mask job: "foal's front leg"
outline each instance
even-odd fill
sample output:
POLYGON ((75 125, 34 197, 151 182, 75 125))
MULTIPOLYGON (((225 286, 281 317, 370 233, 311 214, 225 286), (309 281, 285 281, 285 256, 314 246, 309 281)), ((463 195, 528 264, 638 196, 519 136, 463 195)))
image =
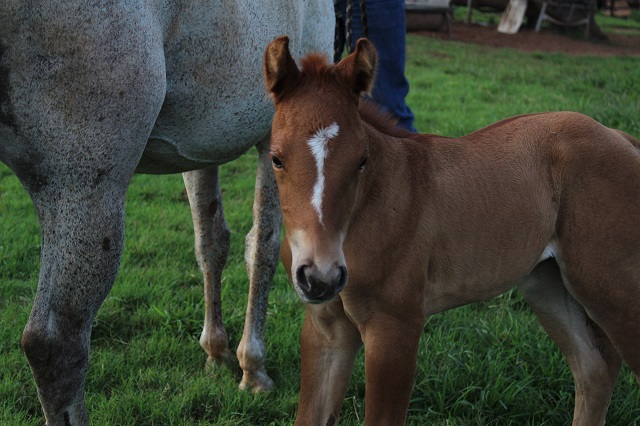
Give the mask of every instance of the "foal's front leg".
POLYGON ((364 338, 365 348, 365 372, 366 376, 365 417, 366 425, 404 425, 415 374, 419 341, 423 322, 414 322, 408 323, 386 314, 381 313, 367 321, 364 338))
POLYGON ((269 152, 269 136, 256 146, 259 156, 253 210, 253 226, 246 238, 245 262, 250 284, 249 297, 242 339, 237 349, 237 357, 243 372, 243 377, 240 385, 240 389, 249 389, 256 392, 269 390, 273 386, 273 382, 266 373, 264 364, 266 355, 264 337, 268 298, 271 282, 278 264, 280 248, 280 228, 282 218, 278 193, 269 152))
POLYGON ((337 423, 356 355, 363 344, 358 330, 345 314, 341 299, 337 299, 324 305, 308 305, 301 335, 301 386, 299 407, 296 419, 296 425, 333 425, 337 423))

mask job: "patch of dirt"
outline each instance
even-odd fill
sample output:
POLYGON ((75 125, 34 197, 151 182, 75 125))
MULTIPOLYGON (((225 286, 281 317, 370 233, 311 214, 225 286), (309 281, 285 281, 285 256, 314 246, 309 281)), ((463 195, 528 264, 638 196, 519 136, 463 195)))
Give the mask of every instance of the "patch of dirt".
MULTIPOLYGON (((529 28, 521 28, 518 33, 511 35, 499 33, 496 27, 485 26, 474 24, 470 25, 460 22, 452 22, 451 40, 469 43, 474 43, 493 47, 508 48, 531 52, 535 51, 546 52, 560 52, 572 55, 591 56, 640 56, 640 37, 626 34, 607 34, 609 41, 602 41, 591 39, 584 39, 583 33, 579 36, 575 35, 563 34, 548 28, 544 29, 539 33, 529 28)), ((447 39, 446 30, 442 29, 438 31, 418 31, 413 34, 440 39, 447 39)))

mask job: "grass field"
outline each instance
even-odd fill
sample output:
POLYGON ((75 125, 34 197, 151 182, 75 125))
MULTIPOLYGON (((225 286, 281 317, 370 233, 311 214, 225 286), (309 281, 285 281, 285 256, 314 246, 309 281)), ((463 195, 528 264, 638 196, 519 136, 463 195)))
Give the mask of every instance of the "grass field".
MULTIPOLYGON (((210 372, 203 369, 206 356, 197 343, 204 317, 201 278, 193 253, 193 231, 181 176, 135 176, 128 194, 126 240, 119 277, 98 315, 93 329, 91 358, 86 384, 86 401, 94 425, 291 425, 296 410, 300 368, 298 341, 303 308, 288 284, 281 265, 275 278, 269 304, 267 331, 267 370, 275 382, 275 391, 255 396, 238 390, 238 371, 225 365, 210 372)), ((497 298, 431 317, 425 326, 407 423, 419 425, 569 425, 573 407, 573 381, 566 363, 517 292, 511 291, 497 298)), ((459 136, 509 115, 549 110, 572 110, 584 113, 607 125, 640 136, 640 79, 638 58, 574 58, 559 54, 525 53, 409 36, 408 41, 408 76, 413 86, 408 101, 417 116, 416 126, 423 132, 459 136)), ((19 343, 35 295, 39 258, 38 225, 29 198, 6 166, 0 165, 0 425, 37 425, 44 424, 35 386, 19 343)), ((232 230, 232 248, 224 275, 223 310, 232 348, 236 347, 242 331, 248 286, 243 263, 243 237, 250 228, 255 155, 253 151, 221 169, 227 219, 232 230)), ((611 425, 640 425, 640 387, 625 366, 620 376, 607 419, 611 425)), ((353 425, 363 422, 364 370, 360 357, 343 406, 342 424, 353 425)))

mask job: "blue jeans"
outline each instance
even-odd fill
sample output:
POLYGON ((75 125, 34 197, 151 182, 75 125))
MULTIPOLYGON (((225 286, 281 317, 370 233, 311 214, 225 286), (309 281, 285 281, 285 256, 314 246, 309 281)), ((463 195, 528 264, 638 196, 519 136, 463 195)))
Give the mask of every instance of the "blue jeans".
MULTIPOLYGON (((376 78, 372 93, 372 98, 391 114, 398 118, 398 124, 410 131, 415 132, 414 124, 414 114, 405 102, 405 98, 409 91, 409 83, 405 76, 406 46, 405 0, 366 0, 366 7, 368 38, 376 47, 378 54, 378 64, 376 78)), ((353 48, 355 48, 355 43, 359 38, 364 37, 360 14, 359 0, 353 0, 352 27, 351 26, 353 48)), ((346 21, 346 0, 342 0, 335 6, 340 9, 346 21)))

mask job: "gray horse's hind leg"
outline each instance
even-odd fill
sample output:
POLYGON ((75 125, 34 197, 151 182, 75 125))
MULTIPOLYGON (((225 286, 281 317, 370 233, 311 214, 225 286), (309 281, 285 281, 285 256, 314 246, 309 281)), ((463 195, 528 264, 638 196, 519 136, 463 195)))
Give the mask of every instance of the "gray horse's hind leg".
POLYGON ((228 348, 227 335, 222 319, 221 306, 221 274, 226 263, 230 242, 230 233, 224 215, 218 176, 218 167, 183 173, 183 177, 187 191, 191 208, 195 237, 195 249, 197 261, 204 277, 205 313, 205 320, 203 329, 200 339, 200 344, 208 355, 208 363, 213 361, 228 360, 231 354, 228 348))
POLYGON ((264 336, 269 289, 279 260, 281 213, 278 193, 269 152, 269 139, 268 137, 257 146, 259 156, 253 212, 253 226, 246 238, 245 261, 250 281, 250 291, 243 336, 237 350, 237 356, 243 373, 240 389, 251 389, 253 392, 267 390, 272 387, 273 383, 266 373, 264 365, 265 361, 265 351, 264 336))
POLYGON ((162 39, 152 27, 156 22, 152 14, 132 13, 133 9, 118 2, 106 2, 100 7, 76 7, 70 2, 38 2, 31 8, 23 8, 22 37, 26 44, 12 46, 9 62, 11 88, 9 103, 15 112, 15 125, 7 140, 0 141, 7 149, 8 163, 30 194, 40 220, 42 241, 39 283, 31 314, 22 336, 22 346, 34 376, 48 425, 88 425, 88 416, 83 402, 85 376, 88 365, 91 327, 97 311, 114 283, 123 246, 125 193, 165 96, 166 85, 162 39), (29 31, 44 17, 50 18, 51 27, 60 29, 59 36, 29 31), (128 18, 117 20, 116 15, 128 18))
MULTIPOLYGON (((123 244, 125 186, 107 190, 88 188, 81 193, 52 185, 41 192, 30 191, 40 219, 42 234, 41 267, 37 292, 30 317, 22 336, 22 346, 31 367, 38 389, 39 398, 43 407, 48 425, 88 425, 88 418, 84 403, 84 380, 88 365, 91 327, 97 311, 111 288, 116 276, 123 244)), ((49 176, 49 182, 55 181, 55 176, 49 176)))

